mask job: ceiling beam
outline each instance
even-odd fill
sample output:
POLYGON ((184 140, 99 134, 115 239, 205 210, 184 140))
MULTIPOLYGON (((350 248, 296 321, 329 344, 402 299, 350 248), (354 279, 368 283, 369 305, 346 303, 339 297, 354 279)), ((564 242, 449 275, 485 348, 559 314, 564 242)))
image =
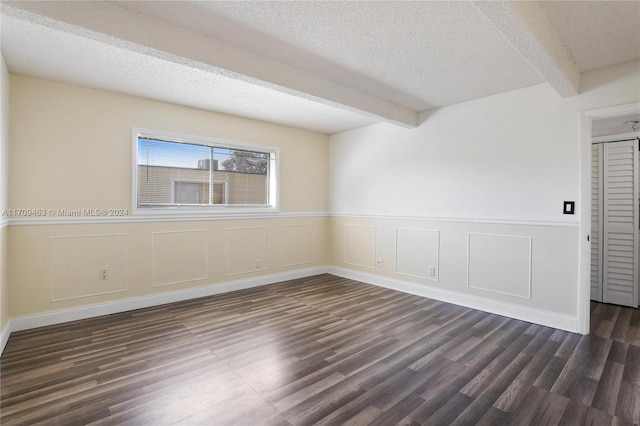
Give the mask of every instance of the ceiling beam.
POLYGON ((579 94, 580 73, 553 31, 546 15, 538 3, 531 1, 474 1, 476 6, 496 28, 530 64, 556 91, 562 97, 567 97, 579 94))
POLYGON ((153 57, 267 88, 311 101, 364 115, 409 128, 417 126, 417 112, 409 108, 293 67, 282 64, 271 59, 189 30, 172 25, 107 2, 38 2, 2 1, 2 14, 79 36, 91 39, 136 53, 153 57))

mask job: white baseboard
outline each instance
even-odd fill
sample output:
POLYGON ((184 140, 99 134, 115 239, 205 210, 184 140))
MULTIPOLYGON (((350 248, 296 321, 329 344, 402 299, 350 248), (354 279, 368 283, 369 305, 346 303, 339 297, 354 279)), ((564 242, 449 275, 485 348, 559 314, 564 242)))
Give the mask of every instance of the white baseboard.
POLYGON ((4 344, 10 332, 20 331, 40 327, 127 311, 155 306, 192 299, 271 284, 284 281, 312 276, 328 272, 326 267, 316 267, 262 276, 183 290, 134 298, 43 313, 12 318, 6 329, 6 339, 4 330, 2 336, 4 344))
POLYGON ((2 354, 7 343, 10 335, 11 333, 11 320, 9 320, 7 325, 6 323, 5 328, 1 330, 0 337, 0 355, 2 354))
POLYGON ((520 320, 571 332, 578 332, 578 322, 576 317, 556 313, 493 300, 434 288, 412 283, 338 267, 328 267, 327 272, 334 275, 403 292, 475 309, 520 320))

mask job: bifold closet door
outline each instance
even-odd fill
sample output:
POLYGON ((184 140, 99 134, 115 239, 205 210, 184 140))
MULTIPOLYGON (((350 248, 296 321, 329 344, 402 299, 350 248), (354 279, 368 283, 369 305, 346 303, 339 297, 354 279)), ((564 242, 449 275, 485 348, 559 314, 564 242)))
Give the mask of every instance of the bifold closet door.
POLYGON ((591 268, 591 283, 590 290, 591 300, 603 302, 603 291, 602 284, 603 280, 602 253, 602 199, 601 195, 602 191, 602 175, 601 171, 602 149, 603 144, 592 144, 592 151, 591 212, 591 268))
POLYGON ((637 163, 638 147, 638 140, 602 144, 602 165, 603 185, 600 194, 603 200, 602 255, 602 280, 603 302, 635 307, 638 307, 638 232, 638 201, 637 174, 635 167, 637 163))

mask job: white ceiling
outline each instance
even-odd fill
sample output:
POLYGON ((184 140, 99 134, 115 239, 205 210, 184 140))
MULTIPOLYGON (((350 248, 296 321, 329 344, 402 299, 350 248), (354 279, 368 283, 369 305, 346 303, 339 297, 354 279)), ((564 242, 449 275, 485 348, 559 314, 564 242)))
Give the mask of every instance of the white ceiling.
POLYGON ((566 49, 569 55, 581 72, 587 72, 613 65, 637 60, 640 49, 640 1, 582 1, 578 2, 566 1, 545 1, 540 3, 561 43, 566 49))
POLYGON ((636 112, 630 114, 620 115, 603 118, 593 121, 592 126, 592 131, 594 137, 626 134, 640 132, 640 112, 636 112))
POLYGON ((547 82, 562 96, 577 95, 582 72, 640 59, 640 2, 559 1, 549 2, 385 2, 334 2, 214 1, 18 2, 2 1, 1 30, 1 49, 10 71, 274 122, 327 133, 332 133, 384 121, 410 127, 417 124, 417 112, 547 82))

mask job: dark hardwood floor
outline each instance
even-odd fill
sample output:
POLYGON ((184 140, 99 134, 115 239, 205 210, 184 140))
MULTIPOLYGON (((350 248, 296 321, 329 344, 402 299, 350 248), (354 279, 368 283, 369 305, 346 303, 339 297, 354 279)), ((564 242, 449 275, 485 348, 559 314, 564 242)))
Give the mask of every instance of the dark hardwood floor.
POLYGON ((1 425, 46 425, 117 424, 146 425, 197 424, 213 425, 406 424, 447 425, 451 424, 518 425, 534 424, 617 425, 640 423, 640 311, 601 304, 592 304, 593 335, 583 336, 331 276, 323 275, 222 295, 15 333, 11 336, 1 360, 1 425))

